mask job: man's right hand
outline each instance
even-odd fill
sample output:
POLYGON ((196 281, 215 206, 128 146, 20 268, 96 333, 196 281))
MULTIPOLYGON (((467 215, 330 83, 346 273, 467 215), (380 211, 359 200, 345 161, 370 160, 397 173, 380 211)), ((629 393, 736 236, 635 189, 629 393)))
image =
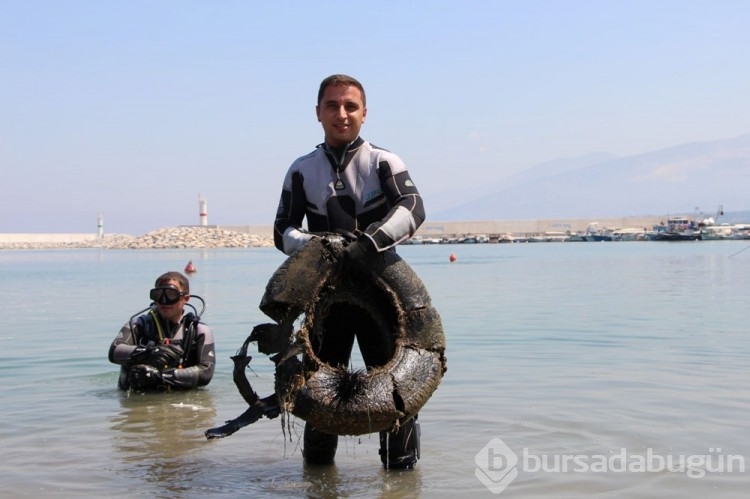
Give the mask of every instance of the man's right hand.
POLYGON ((162 369, 179 366, 184 352, 180 346, 173 344, 167 344, 155 346, 150 343, 148 345, 136 347, 131 356, 128 363, 129 365, 141 364, 153 366, 162 369))
POLYGON ((178 367, 182 359, 183 354, 183 350, 180 346, 173 344, 164 344, 154 348, 150 356, 148 363, 162 369, 178 367))
POLYGON ((143 363, 148 360, 154 348, 153 344, 149 343, 148 345, 140 345, 135 348, 132 353, 130 357, 129 362, 133 364, 138 364, 143 363))

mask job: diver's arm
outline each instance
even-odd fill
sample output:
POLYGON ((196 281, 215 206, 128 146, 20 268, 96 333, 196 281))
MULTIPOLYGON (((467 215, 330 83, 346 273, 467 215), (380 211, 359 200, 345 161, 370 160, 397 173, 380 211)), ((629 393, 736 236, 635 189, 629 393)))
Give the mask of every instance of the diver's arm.
POLYGON ((199 360, 197 365, 181 368, 177 368, 164 373, 165 381, 169 381, 173 385, 182 388, 193 388, 207 385, 211 380, 213 376, 215 368, 215 346, 212 332, 208 326, 200 322, 197 327, 196 350, 199 354, 199 360))
POLYGON ((110 362, 117 364, 124 365, 130 361, 137 348, 137 341, 136 336, 131 329, 129 323, 125 323, 112 343, 110 347, 108 356, 110 362))
POLYGON ((301 172, 294 170, 294 164, 285 178, 274 224, 274 243, 277 249, 289 256, 315 236, 302 229, 302 223, 306 213, 306 206, 307 202, 303 185, 304 180, 301 172))
POLYGON ((353 259, 357 259, 358 254, 364 255, 378 253, 388 250, 413 236, 425 219, 425 211, 422 198, 419 193, 403 163, 398 157, 392 154, 383 154, 378 163, 378 174, 381 186, 391 208, 384 218, 369 225, 357 238, 356 244, 348 246, 348 252, 353 259))

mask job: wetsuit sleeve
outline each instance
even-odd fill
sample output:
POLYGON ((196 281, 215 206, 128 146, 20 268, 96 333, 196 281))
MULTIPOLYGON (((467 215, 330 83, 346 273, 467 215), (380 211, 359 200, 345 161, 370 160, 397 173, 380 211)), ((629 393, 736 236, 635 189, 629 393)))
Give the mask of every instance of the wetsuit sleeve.
POLYGON ((381 252, 391 248, 411 237, 425 220, 425 212, 422 199, 403 162, 395 154, 379 161, 377 169, 381 186, 391 208, 387 214, 381 221, 370 224, 357 240, 367 250, 381 252))
POLYGON ((313 236, 302 229, 302 224, 306 211, 306 200, 303 174, 295 168, 296 162, 290 169, 285 177, 280 200, 274 224, 274 243, 277 249, 289 256, 310 240, 313 236))
POLYGON ((121 365, 127 364, 137 346, 137 335, 131 330, 130 323, 126 322, 122 327, 110 347, 108 356, 110 362, 121 365))
POLYGON ((192 388, 208 385, 213 376, 215 368, 215 349, 214 338, 211 329, 203 323, 199 323, 197 329, 195 353, 197 360, 192 366, 174 370, 174 384, 181 388, 192 388))

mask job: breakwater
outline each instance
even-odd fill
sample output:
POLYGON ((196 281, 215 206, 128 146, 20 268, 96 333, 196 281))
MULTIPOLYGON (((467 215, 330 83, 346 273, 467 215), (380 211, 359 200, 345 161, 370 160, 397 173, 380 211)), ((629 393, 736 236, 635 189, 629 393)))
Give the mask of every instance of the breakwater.
POLYGON ((91 248, 114 249, 164 249, 187 248, 238 248, 273 247, 273 239, 269 236, 264 236, 213 227, 191 226, 187 227, 165 228, 156 230, 140 236, 122 235, 105 235, 100 238, 94 237, 73 237, 81 235, 72 235, 68 238, 60 237, 46 239, 42 237, 28 238, 24 241, 0 240, 0 249, 74 249, 91 248))

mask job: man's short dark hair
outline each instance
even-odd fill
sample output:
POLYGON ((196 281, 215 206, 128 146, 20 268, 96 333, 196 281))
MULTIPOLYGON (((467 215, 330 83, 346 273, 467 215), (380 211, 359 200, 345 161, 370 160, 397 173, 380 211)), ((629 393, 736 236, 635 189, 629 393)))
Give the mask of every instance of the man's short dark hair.
POLYGON ((317 104, 320 105, 322 99, 326 89, 329 86, 339 86, 337 85, 353 86, 360 90, 362 96, 363 106, 366 107, 366 100, 365 91, 361 83, 356 79, 350 76, 342 74, 335 74, 326 78, 321 82, 318 94, 317 104))
POLYGON ((182 291, 187 294, 190 292, 188 279, 184 275, 179 272, 174 271, 170 271, 161 275, 156 279, 155 286, 156 287, 162 286, 171 280, 177 281, 180 285, 182 291))

